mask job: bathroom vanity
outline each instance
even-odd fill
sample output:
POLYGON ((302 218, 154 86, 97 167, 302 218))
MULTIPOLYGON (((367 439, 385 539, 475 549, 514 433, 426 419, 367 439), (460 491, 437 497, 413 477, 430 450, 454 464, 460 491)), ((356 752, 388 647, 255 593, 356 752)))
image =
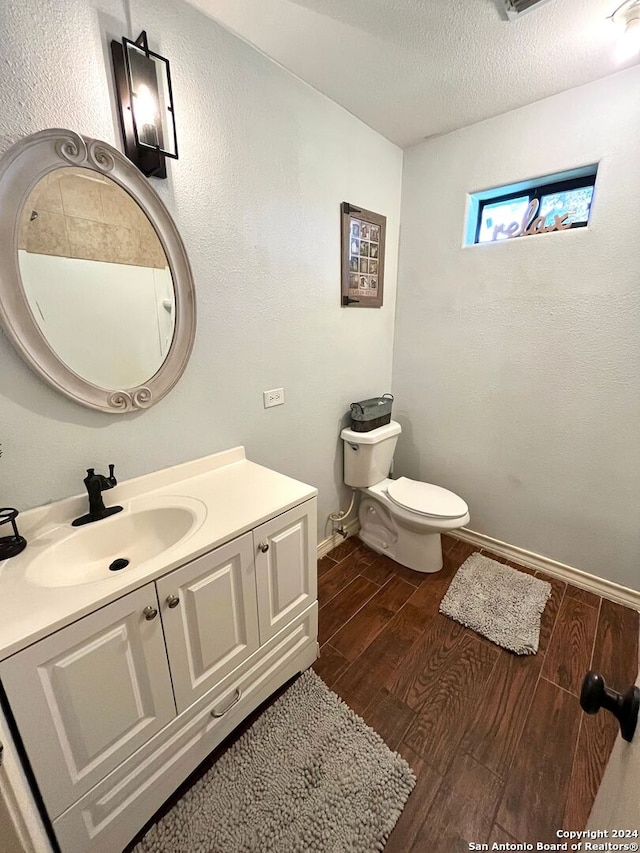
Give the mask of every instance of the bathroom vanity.
POLYGON ((122 483, 104 497, 125 507, 121 513, 78 529, 69 524, 85 507, 85 499, 73 498, 20 515, 28 546, 22 555, 0 564, 0 676, 8 715, 12 717, 48 820, 63 853, 113 853, 122 849, 187 776, 248 714, 291 677, 310 666, 317 656, 316 533, 316 489, 246 460, 242 447, 122 483), (110 570, 109 565, 129 559, 125 568, 110 570))

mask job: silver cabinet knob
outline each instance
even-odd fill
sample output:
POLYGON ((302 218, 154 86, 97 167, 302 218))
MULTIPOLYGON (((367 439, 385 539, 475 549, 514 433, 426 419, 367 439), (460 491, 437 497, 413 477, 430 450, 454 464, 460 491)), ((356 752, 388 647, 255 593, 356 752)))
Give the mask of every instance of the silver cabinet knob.
POLYGON ((173 609, 179 604, 180 600, 177 595, 170 594, 166 599, 166 603, 168 607, 173 609))
POLYGON ((149 621, 153 620, 157 616, 158 612, 157 609, 151 606, 144 607, 143 613, 146 620, 149 621))
POLYGON ((264 542, 260 542, 258 546, 259 550, 263 553, 266 553, 269 549, 269 544, 264 542))

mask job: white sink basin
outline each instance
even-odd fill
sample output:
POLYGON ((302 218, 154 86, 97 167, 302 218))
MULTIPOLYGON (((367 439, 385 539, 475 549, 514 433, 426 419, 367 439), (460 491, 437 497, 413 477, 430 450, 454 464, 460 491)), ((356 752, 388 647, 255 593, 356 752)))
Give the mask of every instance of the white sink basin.
POLYGON ((122 512, 80 528, 60 527, 30 542, 27 550, 28 560, 25 576, 27 581, 35 586, 56 587, 71 586, 109 580, 136 569, 143 564, 182 543, 199 529, 206 516, 206 506, 198 500, 182 497, 174 499, 163 498, 156 506, 147 501, 126 506, 122 512))

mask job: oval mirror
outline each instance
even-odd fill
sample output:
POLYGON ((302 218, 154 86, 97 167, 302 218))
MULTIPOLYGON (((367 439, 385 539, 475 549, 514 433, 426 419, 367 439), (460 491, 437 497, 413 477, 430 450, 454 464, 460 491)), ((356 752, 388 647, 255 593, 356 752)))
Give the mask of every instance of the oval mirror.
POLYGON ((0 316, 12 342, 33 369, 61 391, 84 405, 115 413, 148 407, 162 398, 180 378, 191 352, 195 328, 195 307, 193 283, 185 249, 170 215, 144 176, 115 149, 105 143, 79 136, 71 131, 48 130, 19 141, 0 162, 0 245, 14 248, 0 256, 0 316))

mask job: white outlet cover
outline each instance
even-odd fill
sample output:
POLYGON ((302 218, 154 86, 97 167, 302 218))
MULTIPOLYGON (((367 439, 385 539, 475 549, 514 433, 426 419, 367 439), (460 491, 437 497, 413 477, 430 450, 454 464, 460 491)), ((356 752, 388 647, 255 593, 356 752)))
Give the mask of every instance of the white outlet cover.
POLYGON ((283 405, 285 400, 284 395, 284 388, 279 388, 263 392, 263 396, 264 408, 268 408, 283 405))

